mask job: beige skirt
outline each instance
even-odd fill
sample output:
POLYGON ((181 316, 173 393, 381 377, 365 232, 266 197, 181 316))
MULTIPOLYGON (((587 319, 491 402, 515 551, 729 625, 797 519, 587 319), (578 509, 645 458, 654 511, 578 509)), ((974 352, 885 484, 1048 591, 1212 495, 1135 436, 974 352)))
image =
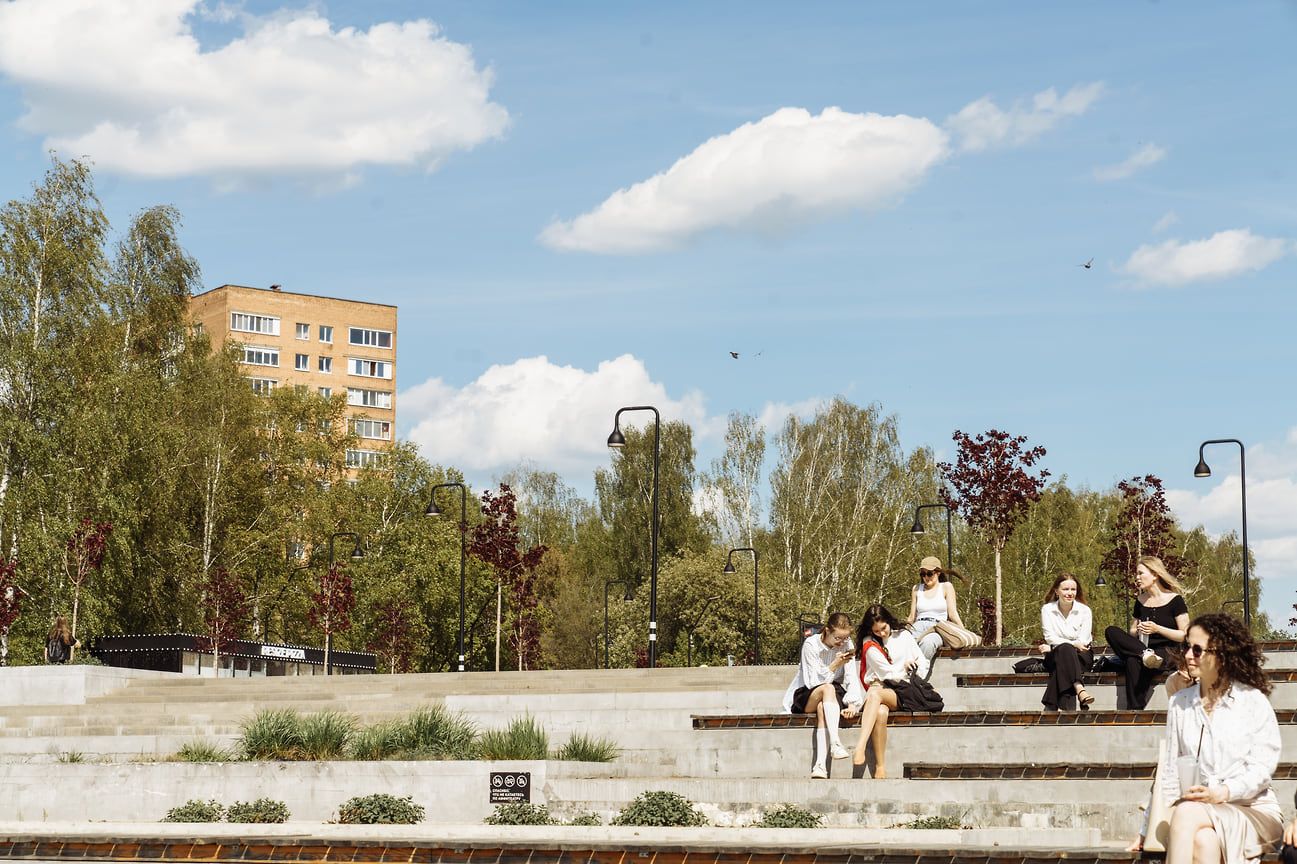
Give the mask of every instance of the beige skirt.
POLYGON ((1275 849, 1282 836, 1282 812, 1271 795, 1250 804, 1217 804, 1209 805, 1212 823, 1220 840, 1223 864, 1256 864, 1263 854, 1275 849))

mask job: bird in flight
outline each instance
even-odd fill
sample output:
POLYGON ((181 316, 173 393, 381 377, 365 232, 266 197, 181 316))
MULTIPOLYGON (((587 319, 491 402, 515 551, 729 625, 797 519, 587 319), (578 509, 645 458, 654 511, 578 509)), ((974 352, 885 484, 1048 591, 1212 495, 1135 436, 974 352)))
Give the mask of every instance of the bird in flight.
POLYGON ((279 284, 271 284, 273 285, 269 286, 271 290, 281 289, 279 288, 283 287, 279 284))
POLYGON ((1085 269, 1091 269, 1093 260, 1093 256, 1090 260, 1083 264, 1076 265, 1085 269))
POLYGON ((739 352, 730 351, 729 353, 732 358, 737 360, 739 356, 739 352))

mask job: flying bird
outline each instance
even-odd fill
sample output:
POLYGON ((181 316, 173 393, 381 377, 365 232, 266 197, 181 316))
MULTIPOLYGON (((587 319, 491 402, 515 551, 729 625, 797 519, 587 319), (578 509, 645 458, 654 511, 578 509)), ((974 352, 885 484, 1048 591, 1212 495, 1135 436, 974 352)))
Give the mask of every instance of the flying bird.
POLYGON ((1085 269, 1091 269, 1092 263, 1094 259, 1093 256, 1090 260, 1083 264, 1076 265, 1085 269))
POLYGON ((739 356, 739 352, 730 351, 729 353, 732 358, 737 360, 739 356))
POLYGON ((277 290, 283 287, 279 284, 271 284, 273 285, 269 286, 270 290, 277 290))

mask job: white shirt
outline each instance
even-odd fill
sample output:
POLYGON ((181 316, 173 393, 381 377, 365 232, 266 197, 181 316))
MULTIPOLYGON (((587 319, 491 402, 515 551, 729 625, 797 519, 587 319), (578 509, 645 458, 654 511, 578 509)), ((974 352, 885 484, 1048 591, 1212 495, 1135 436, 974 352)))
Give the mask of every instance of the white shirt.
POLYGON ((1042 629, 1045 640, 1051 647, 1066 643, 1076 643, 1089 644, 1093 641, 1092 624, 1092 613, 1088 606, 1078 601, 1074 601, 1070 612, 1066 617, 1060 611, 1058 601, 1043 605, 1041 611, 1042 629))
POLYGON ((896 629, 884 643, 887 652, 887 656, 877 648, 877 644, 871 641, 866 642, 864 685, 868 687, 885 680, 899 681, 908 679, 910 673, 905 667, 910 661, 917 661, 916 671, 919 677, 927 677, 930 662, 919 648, 915 639, 908 629, 896 629))
POLYGON ((839 651, 855 651, 850 637, 839 647, 830 647, 825 644, 819 633, 804 639, 797 674, 785 692, 782 702, 783 713, 792 713, 793 697, 797 689, 804 686, 811 690, 822 684, 836 681, 843 683, 846 689, 846 703, 856 708, 863 705, 864 700, 854 657, 836 670, 830 670, 830 665, 839 651))
POLYGON ((1209 716, 1203 707, 1199 685, 1195 684, 1175 694, 1170 700, 1167 716, 1167 763, 1163 771, 1162 796, 1169 807, 1180 795, 1176 761, 1177 756, 1198 755, 1201 785, 1209 787, 1224 784, 1228 789, 1230 803, 1270 805, 1277 811, 1278 803, 1270 783, 1280 755, 1281 739, 1274 711, 1266 696, 1254 688, 1233 682, 1209 716))

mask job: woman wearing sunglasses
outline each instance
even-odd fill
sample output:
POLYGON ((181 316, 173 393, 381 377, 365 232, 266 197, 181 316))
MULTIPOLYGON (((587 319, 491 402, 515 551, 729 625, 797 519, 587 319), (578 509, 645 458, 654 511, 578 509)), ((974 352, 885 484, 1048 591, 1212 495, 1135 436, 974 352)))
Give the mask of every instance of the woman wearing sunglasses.
MULTIPOLYGON (((1257 861, 1263 853, 1274 849, 1282 835, 1282 814, 1270 781, 1279 759, 1281 740, 1275 715, 1267 696, 1272 688, 1262 668, 1263 654, 1243 623, 1229 615, 1217 613, 1200 616, 1188 627, 1184 660, 1197 683, 1176 693, 1170 700, 1167 717, 1167 760, 1159 791, 1169 807, 1173 802, 1166 864, 1240 864, 1257 861), (1181 771, 1193 772, 1181 779, 1181 771)), ((1140 848, 1142 836, 1131 848, 1140 848)))
POLYGON ((941 560, 934 556, 928 556, 921 561, 919 571, 920 582, 913 587, 909 614, 905 622, 916 640, 925 658, 930 662, 943 643, 941 635, 931 629, 939 622, 948 621, 964 628, 958 612, 954 585, 949 580, 950 574, 966 582, 958 572, 941 568, 941 560))

